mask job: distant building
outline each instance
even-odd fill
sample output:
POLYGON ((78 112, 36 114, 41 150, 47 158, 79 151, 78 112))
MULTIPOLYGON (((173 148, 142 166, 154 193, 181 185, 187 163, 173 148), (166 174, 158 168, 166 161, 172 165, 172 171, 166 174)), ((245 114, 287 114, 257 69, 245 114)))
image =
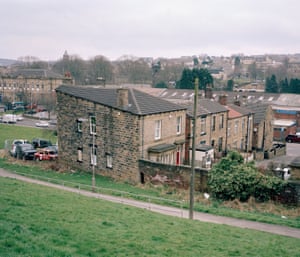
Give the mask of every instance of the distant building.
POLYGON ((16 69, 4 74, 0 78, 0 93, 3 99, 5 97, 11 101, 36 102, 37 99, 44 96, 54 94, 57 87, 62 84, 73 84, 73 81, 71 77, 66 77, 47 69, 16 69))

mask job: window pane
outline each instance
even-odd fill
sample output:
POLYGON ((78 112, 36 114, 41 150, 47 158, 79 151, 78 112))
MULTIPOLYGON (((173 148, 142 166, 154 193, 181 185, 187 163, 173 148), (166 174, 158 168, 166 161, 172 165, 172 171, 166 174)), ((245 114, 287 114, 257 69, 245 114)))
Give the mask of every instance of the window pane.
POLYGON ((161 137, 161 120, 157 120, 156 122, 155 120, 155 139, 160 139, 161 137))
POLYGON ((182 129, 182 118, 180 115, 178 118, 177 116, 176 124, 177 122, 176 126, 176 130, 177 134, 180 134, 182 129))
POLYGON ((77 154, 78 152, 78 157, 77 157, 79 162, 82 162, 82 148, 78 148, 77 154))
POLYGON ((96 117, 94 116, 90 116, 90 133, 92 134, 96 134, 96 117))

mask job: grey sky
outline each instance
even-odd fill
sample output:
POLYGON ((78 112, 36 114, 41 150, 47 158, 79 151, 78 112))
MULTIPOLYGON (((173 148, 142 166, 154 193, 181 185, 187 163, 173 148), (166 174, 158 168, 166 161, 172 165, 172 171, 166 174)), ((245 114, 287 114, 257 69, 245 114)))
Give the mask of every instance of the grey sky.
POLYGON ((281 53, 285 54, 300 53, 300 27, 299 0, 210 0, 206 1, 196 0, 52 0, 0 0, 0 58, 17 58, 21 56, 31 55, 44 60, 58 60, 66 49, 69 54, 75 54, 86 60, 97 55, 103 55, 113 60, 123 55, 133 55, 143 57, 175 57, 204 54, 226 56, 238 53, 250 54, 281 53))

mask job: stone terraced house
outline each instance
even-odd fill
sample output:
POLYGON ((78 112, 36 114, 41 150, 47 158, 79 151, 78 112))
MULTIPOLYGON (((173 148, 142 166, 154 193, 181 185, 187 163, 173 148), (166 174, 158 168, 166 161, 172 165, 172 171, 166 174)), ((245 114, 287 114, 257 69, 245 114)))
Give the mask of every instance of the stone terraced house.
POLYGON ((184 157, 186 114, 186 108, 131 88, 114 88, 70 86, 62 85, 56 89, 57 101, 57 118, 58 144, 60 152, 60 162, 82 170, 90 171, 94 169, 97 173, 132 182, 138 182, 142 180, 138 164, 141 159, 173 165, 179 165, 183 163, 184 157))
MULTIPOLYGON (((201 98, 203 99, 198 99, 197 117, 196 130, 196 146, 211 146, 214 150, 215 157, 221 157, 226 149, 226 138, 227 128, 228 110, 222 105, 209 99, 201 98)), ((190 149, 192 146, 192 142, 193 118, 194 108, 192 103, 186 103, 188 107, 187 128, 187 143, 190 149)), ((191 156, 185 158, 191 160, 191 156)))

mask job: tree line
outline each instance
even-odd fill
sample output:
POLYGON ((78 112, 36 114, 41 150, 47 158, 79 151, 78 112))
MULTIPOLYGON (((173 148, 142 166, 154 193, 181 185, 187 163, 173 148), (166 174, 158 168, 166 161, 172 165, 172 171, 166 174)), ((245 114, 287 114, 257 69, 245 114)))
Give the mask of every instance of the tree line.
POLYGON ((273 74, 271 77, 267 77, 266 79, 265 86, 265 92, 272 93, 290 93, 299 94, 300 92, 300 79, 296 78, 291 78, 289 81, 287 78, 277 81, 276 77, 277 76, 273 74))

